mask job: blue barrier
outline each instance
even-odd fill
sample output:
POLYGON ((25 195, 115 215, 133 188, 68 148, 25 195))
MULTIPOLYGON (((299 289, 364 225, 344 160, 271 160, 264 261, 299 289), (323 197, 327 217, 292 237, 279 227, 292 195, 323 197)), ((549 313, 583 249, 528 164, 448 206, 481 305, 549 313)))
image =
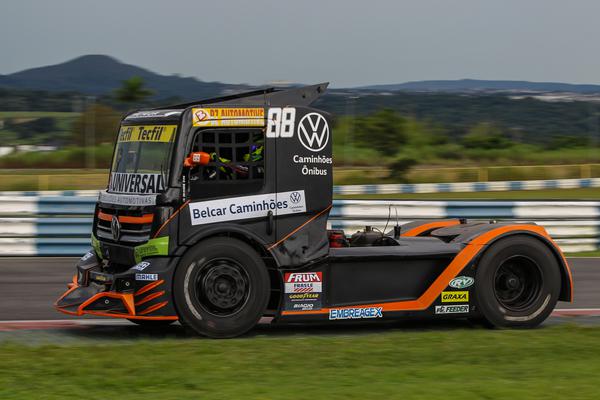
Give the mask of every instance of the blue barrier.
MULTIPOLYGON (((417 219, 464 218, 486 220, 508 220, 537 222, 544 226, 566 251, 590 251, 600 248, 600 202, 588 201, 427 201, 360 200, 334 200, 329 220, 329 227, 350 231, 369 225, 383 228, 391 213, 391 225, 397 219, 402 223, 417 219)), ((61 196, 55 193, 38 196, 0 196, 0 255, 80 255, 90 247, 90 235, 92 227, 92 215, 96 199, 95 192, 80 192, 61 196)))

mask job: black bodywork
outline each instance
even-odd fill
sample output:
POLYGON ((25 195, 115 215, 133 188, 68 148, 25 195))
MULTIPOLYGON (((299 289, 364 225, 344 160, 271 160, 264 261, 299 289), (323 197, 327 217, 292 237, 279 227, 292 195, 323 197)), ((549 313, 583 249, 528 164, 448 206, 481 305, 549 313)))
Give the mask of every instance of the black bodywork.
MULTIPOLYGON (((177 125, 165 192, 155 194, 126 194, 102 193, 96 207, 92 240, 94 248, 80 262, 71 288, 56 304, 60 311, 76 315, 93 314, 136 319, 178 319, 171 292, 174 273, 181 258, 189 249, 208 238, 216 236, 234 237, 251 245, 261 256, 270 272, 272 291, 268 314, 281 321, 340 319, 369 318, 413 315, 436 316, 435 307, 443 305, 442 297, 450 281, 457 276, 474 278, 477 259, 490 243, 508 234, 525 234, 538 237, 554 249, 553 244, 544 232, 531 225, 511 225, 505 233, 503 224, 458 224, 429 229, 413 238, 402 234, 429 221, 412 223, 384 236, 385 240, 376 243, 350 242, 340 247, 330 247, 331 232, 327 231, 327 217, 332 204, 332 118, 327 113, 310 108, 309 104, 324 92, 326 84, 281 91, 273 89, 131 113, 121 121, 124 126, 157 125, 177 125), (183 161, 191 151, 222 146, 220 135, 230 135, 231 154, 235 153, 235 143, 243 144, 256 134, 264 137, 263 181, 194 181, 183 161), (260 122, 223 126, 223 121, 215 120, 211 125, 195 126, 196 113, 216 108, 237 110, 247 108, 262 109, 260 122), (234 218, 230 211, 241 203, 255 208, 263 202, 287 203, 286 207, 256 211, 260 216, 234 218), (465 249, 477 238, 490 232, 498 232, 470 257, 465 257, 465 249), (121 228, 129 233, 116 239, 111 237, 111 219, 127 221, 130 217, 146 223, 122 223, 121 228), (293 129, 285 134, 282 124, 278 133, 269 131, 294 109, 293 129), (210 214, 219 204, 229 219, 212 222, 210 214), (289 281, 295 279, 314 279, 305 284, 303 290, 289 281), (340 314, 338 309, 353 308, 354 312, 340 314)), ((478 316, 478 308, 473 294, 459 303, 468 306, 463 313, 449 313, 443 317, 478 316)), ((564 277, 569 277, 568 268, 559 250, 555 249, 557 259, 561 260, 564 277)), ((571 297, 571 286, 564 282, 561 298, 567 300, 571 297)), ((475 286, 468 286, 460 292, 472 292, 475 286)))

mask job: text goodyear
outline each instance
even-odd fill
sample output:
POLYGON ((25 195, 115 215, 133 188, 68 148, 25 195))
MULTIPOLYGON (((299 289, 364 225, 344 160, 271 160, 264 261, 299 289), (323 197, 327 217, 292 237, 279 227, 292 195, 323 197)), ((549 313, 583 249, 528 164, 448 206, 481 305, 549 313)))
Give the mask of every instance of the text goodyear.
POLYGON ((469 292, 467 291, 452 291, 448 292, 442 292, 441 299, 442 302, 468 302, 469 300, 469 292))

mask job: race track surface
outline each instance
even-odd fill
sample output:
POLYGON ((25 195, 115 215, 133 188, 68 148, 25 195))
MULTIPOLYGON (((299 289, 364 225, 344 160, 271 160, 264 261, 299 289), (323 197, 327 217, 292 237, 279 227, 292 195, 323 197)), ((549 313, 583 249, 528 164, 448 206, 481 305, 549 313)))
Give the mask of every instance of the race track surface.
MULTIPOLYGON (((71 318, 54 310, 52 304, 66 288, 66 284, 72 279, 77 258, 47 257, 28 257, 26 258, 0 258, 0 321, 23 320, 63 320, 71 318)), ((575 288, 575 303, 559 303, 556 309, 600 309, 600 258, 573 258, 569 260, 572 270, 575 288)))

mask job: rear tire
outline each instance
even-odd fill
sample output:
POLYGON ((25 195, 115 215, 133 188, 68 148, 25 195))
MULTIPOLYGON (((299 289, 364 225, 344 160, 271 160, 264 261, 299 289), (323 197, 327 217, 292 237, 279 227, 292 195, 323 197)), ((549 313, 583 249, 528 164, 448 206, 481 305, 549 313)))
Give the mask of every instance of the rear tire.
POLYGON ((561 278, 558 261, 546 244, 535 238, 521 235, 501 239, 484 253, 477 267, 475 295, 479 306, 484 318, 494 327, 519 328, 532 328, 543 322, 550 314, 556 305, 560 291, 561 278))
POLYGON ((205 240, 188 252, 183 258, 176 270, 173 289, 175 304, 182 324, 200 334, 214 338, 228 338, 242 335, 255 326, 264 313, 268 303, 270 292, 270 280, 265 264, 254 249, 240 240, 230 238, 218 237, 205 240))

